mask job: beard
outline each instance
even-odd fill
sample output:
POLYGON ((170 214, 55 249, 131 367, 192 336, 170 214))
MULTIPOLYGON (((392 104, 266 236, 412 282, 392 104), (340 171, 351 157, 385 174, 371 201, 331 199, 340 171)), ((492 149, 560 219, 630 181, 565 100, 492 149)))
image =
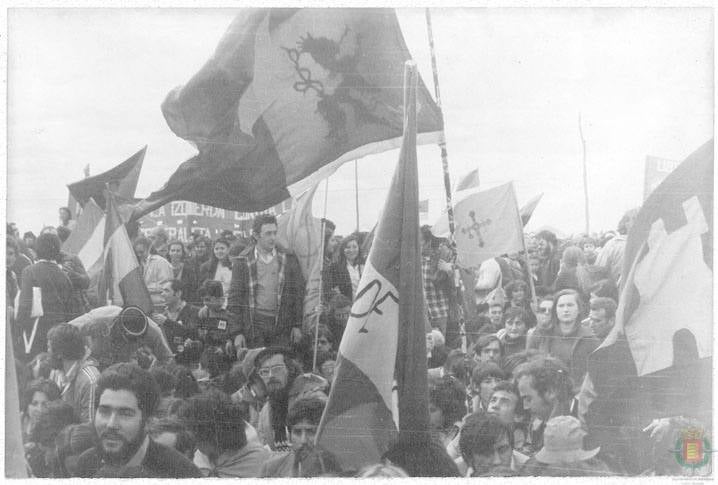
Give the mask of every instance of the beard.
POLYGON ((97 448, 104 459, 113 464, 120 465, 128 461, 137 451, 144 441, 145 435, 141 430, 133 440, 128 440, 123 436, 116 432, 107 430, 97 437, 97 448), (109 439, 123 443, 119 449, 108 451, 102 442, 109 439))
POLYGON ((288 392, 286 388, 288 386, 277 379, 271 378, 266 385, 266 392, 269 397, 274 400, 282 400, 282 398, 286 397, 288 392))

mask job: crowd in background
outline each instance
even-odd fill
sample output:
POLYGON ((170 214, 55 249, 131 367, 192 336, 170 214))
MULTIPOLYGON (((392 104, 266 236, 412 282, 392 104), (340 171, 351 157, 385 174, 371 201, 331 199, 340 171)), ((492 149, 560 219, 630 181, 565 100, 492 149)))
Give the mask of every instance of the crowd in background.
MULTIPOLYGON (((60 209, 60 225, 20 235, 15 224, 8 224, 6 287, 7 312, 18 374, 23 437, 29 471, 36 477, 181 477, 438 476, 594 476, 681 473, 680 466, 665 458, 680 429, 696 421, 694 417, 657 414, 650 423, 630 423, 628 380, 614 386, 615 401, 607 407, 615 415, 612 430, 593 429, 580 403, 589 357, 614 328, 626 235, 637 212, 626 213, 615 231, 560 240, 550 230, 526 235, 526 252, 497 256, 471 271, 457 268, 451 241, 435 237, 428 226, 422 227, 422 268, 427 321, 430 443, 398 443, 385 453, 382 462, 359 470, 342 470, 329 451, 314 446, 314 438, 333 382, 337 354, 371 244, 371 234, 335 235, 333 223, 326 220, 321 302, 316 320, 303 321, 305 282, 296 256, 277 245, 277 219, 265 213, 256 217, 250 237, 237 237, 228 230, 214 241, 196 232, 188 242, 170 240, 161 226, 133 239, 133 247, 154 308, 108 306, 77 256, 61 250, 74 225, 67 208, 60 209), (655 455, 647 462, 636 457, 631 444, 642 438, 655 455)), ((689 336, 676 348, 693 359, 689 336)))

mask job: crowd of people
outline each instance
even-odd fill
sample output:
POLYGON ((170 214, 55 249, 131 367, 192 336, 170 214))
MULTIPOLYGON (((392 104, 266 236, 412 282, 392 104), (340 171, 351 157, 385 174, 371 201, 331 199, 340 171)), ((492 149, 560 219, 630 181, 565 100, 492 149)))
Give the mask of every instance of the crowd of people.
POLYGON ((422 270, 426 307, 430 442, 418 444, 397 442, 384 453, 382 461, 357 470, 342 469, 330 451, 316 446, 315 435, 333 383, 337 354, 372 240, 366 233, 336 236, 332 222, 325 220, 325 246, 322 296, 317 319, 304 320, 305 281, 297 257, 277 244, 277 219, 264 213, 254 219, 251 238, 236 237, 228 231, 213 241, 198 233, 188 242, 169 239, 161 227, 135 237, 132 242, 153 307, 151 313, 133 305, 109 306, 77 256, 61 250, 74 225, 67 208, 60 209, 60 226, 44 228, 37 237, 29 231, 21 238, 15 224, 8 224, 6 287, 7 312, 17 369, 23 437, 29 473, 36 477, 305 477, 328 476, 394 477, 417 476, 595 476, 681 473, 665 461, 680 429, 696 418, 656 414, 650 422, 632 422, 629 410, 631 388, 628 369, 617 369, 609 403, 598 401, 611 417, 612 429, 596 424, 581 404, 589 358, 614 327, 625 240, 636 211, 625 214, 616 232, 559 240, 550 230, 528 235, 526 252, 497 256, 471 271, 457 268, 453 245, 422 226, 422 270), (654 453, 648 461, 635 457, 637 441, 654 453))

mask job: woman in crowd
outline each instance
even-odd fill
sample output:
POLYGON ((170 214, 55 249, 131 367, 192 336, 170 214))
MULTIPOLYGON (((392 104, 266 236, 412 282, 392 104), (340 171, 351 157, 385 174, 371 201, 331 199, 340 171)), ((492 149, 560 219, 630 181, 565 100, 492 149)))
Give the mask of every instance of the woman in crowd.
POLYGON ((22 432, 25 439, 30 436, 30 432, 36 424, 41 410, 45 408, 48 402, 56 400, 60 398, 60 390, 54 382, 48 379, 41 378, 34 380, 29 383, 23 393, 22 412, 22 432))
POLYGON ((51 478, 63 476, 58 460, 55 442, 56 438, 65 427, 79 422, 71 404, 61 400, 56 400, 48 403, 38 414, 37 422, 30 432, 29 442, 25 444, 25 457, 34 477, 41 478, 51 478))
POLYGON ((515 279, 504 287, 507 300, 504 307, 504 323, 506 319, 506 314, 509 309, 522 309, 526 314, 527 318, 526 323, 528 327, 533 327, 537 323, 531 307, 531 293, 528 285, 524 280, 515 279))
POLYGON ((37 259, 37 256, 35 251, 36 237, 34 233, 28 230, 23 236, 23 241, 24 243, 30 258, 33 261, 37 259))
POLYGON ((200 266, 199 277, 202 284, 208 280, 221 281, 224 296, 228 295, 232 276, 232 265, 229 256, 230 243, 227 239, 220 237, 214 241, 213 248, 212 257, 200 266))
POLYGON ((56 234, 46 233, 38 237, 36 246, 38 257, 38 261, 23 270, 17 317, 18 332, 12 332, 24 340, 25 360, 30 360, 39 353, 47 349, 47 333, 54 324, 67 322, 71 315, 72 284, 69 278, 57 263, 60 256, 61 241, 56 234), (37 293, 37 287, 41 294, 40 300, 33 296, 37 293), (41 310, 36 304, 41 300, 41 310), (42 316, 36 317, 41 312, 42 316))
POLYGON ((173 270, 174 278, 181 281, 183 290, 182 296, 185 301, 196 305, 200 303, 197 297, 197 290, 199 286, 199 277, 197 271, 197 267, 188 259, 184 244, 178 240, 173 240, 168 243, 168 257, 173 270))
POLYGON ((352 234, 344 239, 340 246, 339 257, 337 262, 332 264, 328 272, 325 284, 328 289, 324 294, 331 295, 340 293, 353 301, 355 296, 363 268, 363 260, 360 255, 358 238, 356 234, 352 234))
POLYGON ((212 245, 212 241, 206 236, 198 235, 194 240, 192 247, 192 258, 195 266, 199 268, 203 264, 211 259, 210 249, 212 245))
POLYGON ((504 317, 504 328, 496 334, 501 341, 504 352, 504 357, 526 350, 527 330, 532 326, 531 322, 530 313, 524 309, 519 307, 511 307, 506 313, 504 317))

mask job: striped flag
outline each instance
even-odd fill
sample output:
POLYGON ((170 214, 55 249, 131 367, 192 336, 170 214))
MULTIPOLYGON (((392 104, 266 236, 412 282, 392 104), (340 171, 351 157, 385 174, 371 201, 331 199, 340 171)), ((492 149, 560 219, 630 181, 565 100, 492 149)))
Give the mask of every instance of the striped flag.
POLYGON ((457 184, 455 191, 457 192, 463 190, 479 187, 479 178, 478 169, 474 169, 461 178, 457 184))
POLYGON ((519 211, 522 223, 525 228, 543 195, 543 192, 528 201, 525 205, 521 207, 519 211))
POLYGON ((377 462, 395 439, 408 440, 417 444, 428 441, 428 411, 424 300, 421 273, 418 204, 418 179, 416 155, 416 65, 407 63, 406 126, 400 156, 381 218, 340 347, 334 381, 326 408, 319 427, 317 445, 335 454, 343 469, 356 469, 364 465, 377 462))
MULTIPOLYGON (((180 199, 243 212, 260 211, 303 192, 330 174, 345 162, 399 147, 402 131, 402 65, 411 57, 403 38, 395 12, 391 9, 334 8, 306 9, 243 9, 223 37, 214 55, 190 81, 169 93, 161 108, 172 132, 198 146, 199 154, 180 166, 164 187, 139 204, 132 218, 137 218, 172 200, 180 199)), ((421 82, 418 93, 418 143, 436 143, 440 138, 442 126, 440 111, 421 82)))
POLYGON ((101 295, 107 295, 107 290, 111 293, 112 305, 123 306, 134 305, 139 307, 148 314, 153 310, 152 302, 143 278, 141 268, 138 262, 131 242, 121 218, 114 196, 111 191, 106 191, 107 207, 107 221, 105 226, 104 245, 104 255, 105 289, 99 291, 101 295))

